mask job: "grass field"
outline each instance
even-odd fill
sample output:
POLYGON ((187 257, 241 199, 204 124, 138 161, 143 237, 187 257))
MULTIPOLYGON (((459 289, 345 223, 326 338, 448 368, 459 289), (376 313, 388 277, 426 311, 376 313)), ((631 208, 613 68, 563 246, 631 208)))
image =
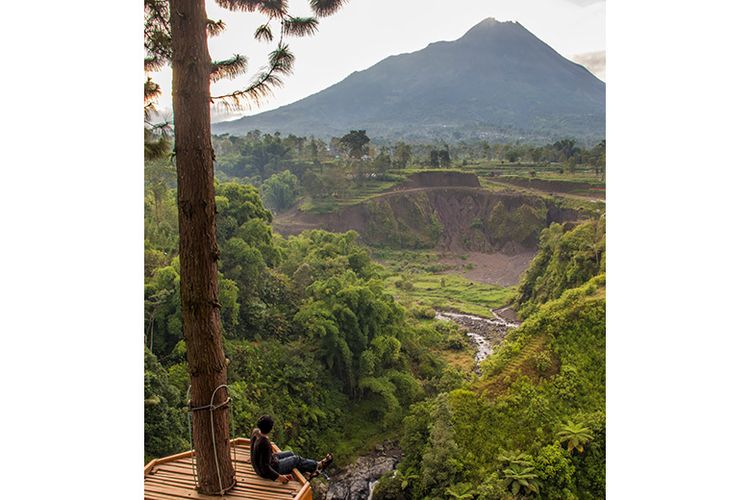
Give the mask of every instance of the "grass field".
POLYGON ((461 267, 468 268, 473 265, 465 256, 459 255, 457 260, 466 259, 464 264, 458 266, 442 263, 440 258, 446 255, 431 250, 404 250, 372 249, 372 256, 384 269, 386 290, 404 305, 419 305, 431 307, 435 309, 450 310, 491 318, 491 310, 506 305, 514 298, 515 288, 475 282, 457 274, 461 267))
POLYGON ((299 209, 305 212, 318 213, 326 213, 334 211, 340 207, 348 206, 357 204, 391 190, 395 186, 403 182, 403 178, 399 176, 389 176, 389 179, 370 179, 364 182, 360 185, 352 184, 347 191, 333 198, 329 198, 321 200, 316 200, 308 197, 300 204, 299 209))
POLYGON ((516 163, 482 160, 476 160, 464 164, 457 162, 449 168, 438 168, 414 165, 398 170, 391 170, 382 178, 371 178, 359 183, 349 181, 340 194, 319 201, 309 197, 300 202, 299 209, 305 212, 318 213, 332 212, 342 207, 358 204, 389 191, 401 183, 412 174, 428 171, 433 172, 454 172, 473 173, 479 177, 483 187, 488 187, 488 179, 501 181, 503 177, 549 180, 568 182, 582 182, 597 188, 604 186, 603 176, 595 174, 593 168, 581 166, 573 173, 561 170, 562 166, 557 164, 516 163))
POLYGON ((505 305, 513 299, 516 292, 515 287, 504 288, 499 286, 473 282, 459 275, 444 273, 416 273, 404 275, 392 275, 385 279, 386 288, 396 299, 405 305, 412 305, 417 304, 441 310, 450 310, 489 318, 493 317, 491 310, 505 305))

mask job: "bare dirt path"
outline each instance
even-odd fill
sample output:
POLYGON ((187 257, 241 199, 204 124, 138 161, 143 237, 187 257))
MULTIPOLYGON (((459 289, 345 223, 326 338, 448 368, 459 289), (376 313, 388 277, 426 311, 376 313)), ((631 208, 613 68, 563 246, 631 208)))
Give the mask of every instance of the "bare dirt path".
POLYGON ((558 191, 550 191, 538 189, 527 186, 519 186, 515 184, 489 179, 485 179, 495 186, 518 192, 525 192, 542 196, 549 195, 578 200, 583 200, 591 202, 597 202, 606 203, 606 191, 597 192, 590 195, 584 195, 558 191))

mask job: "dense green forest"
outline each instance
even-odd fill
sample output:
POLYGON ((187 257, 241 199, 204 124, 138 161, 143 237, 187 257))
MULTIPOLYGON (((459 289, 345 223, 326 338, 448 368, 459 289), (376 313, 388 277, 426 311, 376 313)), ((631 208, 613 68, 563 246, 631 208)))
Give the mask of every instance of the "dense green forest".
MULTIPOLYGON (((401 419, 412 403, 459 383, 462 377, 450 369, 437 353, 466 346, 453 326, 423 324, 386 293, 378 269, 353 232, 336 234, 315 230, 286 240, 271 232, 271 213, 264 208, 256 187, 230 182, 217 184, 218 232, 222 252, 220 286, 223 331, 228 359, 236 435, 249 435, 257 416, 265 412, 281 416, 288 425, 277 430, 276 440, 308 454, 318 454, 332 442, 342 459, 365 446, 372 439, 383 439, 383 431, 396 435, 387 425, 401 419)), ((146 202, 145 287, 146 327, 146 459, 185 449, 188 436, 183 409, 188 380, 181 333, 174 191, 163 177, 159 182, 147 182, 146 202)), ((169 171, 165 166, 149 165, 154 169, 169 171)))
MULTIPOLYGON (((359 134, 350 145, 344 137, 327 144, 315 139, 249 134, 245 138, 215 137, 218 177, 216 185, 217 233, 220 249, 220 303, 225 350, 228 358, 234 436, 248 436, 259 414, 273 414, 280 423, 273 435, 279 445, 313 457, 332 450, 341 465, 385 439, 397 440, 405 455, 397 471, 379 482, 373 498, 517 498, 536 495, 546 498, 601 498, 604 494, 604 287, 604 217, 577 223, 553 224, 540 232, 538 253, 516 289, 488 290, 471 305, 477 309, 496 296, 495 308, 512 302, 524 321, 483 364, 481 377, 472 371, 470 344, 456 324, 434 320, 434 311, 426 312, 424 301, 396 301, 394 291, 404 289, 403 279, 374 260, 372 250, 363 244, 355 232, 332 233, 314 229, 284 238, 272 230, 273 213, 307 197, 321 196, 335 178, 354 189, 374 171, 381 182, 398 183, 400 171, 433 167, 431 156, 469 168, 482 168, 488 161, 518 169, 528 177, 529 167, 549 176, 580 175, 564 165, 597 166, 589 175, 598 177, 604 150, 576 148, 575 144, 538 146, 473 144, 449 148, 404 144, 369 146, 359 134), (511 159, 543 162, 534 167, 512 164, 511 159)), ((145 460, 184 450, 190 447, 185 404, 189 380, 181 331, 175 173, 168 156, 145 163, 145 350, 145 460)), ((453 277, 433 277, 451 296, 458 297, 474 283, 453 277)))

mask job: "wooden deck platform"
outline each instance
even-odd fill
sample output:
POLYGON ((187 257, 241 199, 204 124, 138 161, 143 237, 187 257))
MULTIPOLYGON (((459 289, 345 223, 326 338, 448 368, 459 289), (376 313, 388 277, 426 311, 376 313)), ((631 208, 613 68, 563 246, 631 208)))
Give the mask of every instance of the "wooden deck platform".
MULTIPOLYGON (((196 492, 192 466, 192 451, 190 451, 151 461, 144 469, 144 499, 151 500, 198 499, 253 500, 312 500, 311 486, 299 471, 293 470, 295 480, 285 484, 264 479, 256 475, 249 461, 249 439, 238 438, 231 441, 233 447, 232 456, 236 473, 237 483, 234 488, 222 497, 203 495, 196 492)), ((274 445, 274 451, 279 452, 278 448, 274 445)))

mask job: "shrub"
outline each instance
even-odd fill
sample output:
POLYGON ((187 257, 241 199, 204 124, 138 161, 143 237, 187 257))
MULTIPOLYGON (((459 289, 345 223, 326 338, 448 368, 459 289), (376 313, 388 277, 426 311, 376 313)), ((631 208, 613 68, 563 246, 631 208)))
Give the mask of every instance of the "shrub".
POLYGON ((396 288, 401 289, 405 291, 410 291, 414 289, 414 283, 409 280, 406 278, 402 277, 397 280, 396 280, 395 284, 396 288))
POLYGON ((572 492, 575 488, 574 478, 575 468, 571 462, 570 458, 560 446, 556 444, 552 444, 544 447, 533 460, 534 466, 539 478, 542 483, 541 493, 543 497, 552 500, 571 500, 576 498, 572 492))
POLYGON ((416 306, 412 308, 412 313, 415 318, 420 319, 434 319, 436 316, 436 311, 432 308, 428 306, 423 306, 419 305, 421 306, 416 306))
POLYGON ((373 491, 372 500, 407 500, 407 496, 405 491, 406 487, 402 488, 402 481, 392 471, 379 479, 373 491))

